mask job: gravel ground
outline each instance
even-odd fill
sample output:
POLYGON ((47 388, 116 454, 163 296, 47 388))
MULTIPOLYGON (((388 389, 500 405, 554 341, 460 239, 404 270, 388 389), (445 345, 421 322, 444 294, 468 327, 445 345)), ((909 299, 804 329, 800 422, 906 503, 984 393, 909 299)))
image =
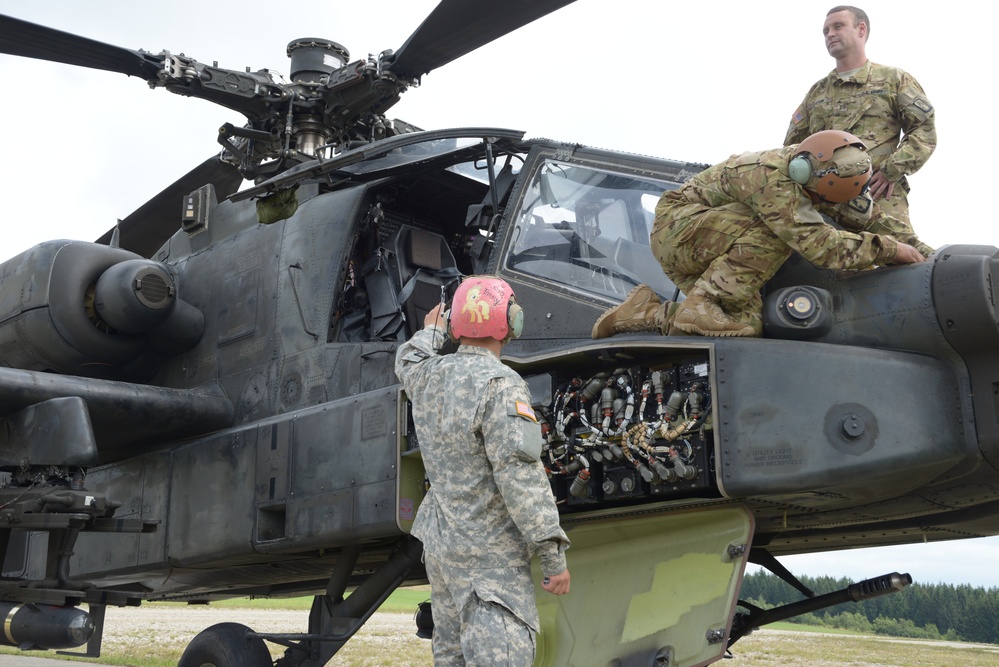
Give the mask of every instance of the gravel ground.
MULTIPOLYGON (((148 604, 137 608, 108 607, 101 655, 169 655, 172 651, 179 657, 180 652, 199 632, 212 625, 224 622, 241 623, 259 632, 284 633, 303 633, 307 630, 308 610, 238 609, 203 606, 184 606, 148 604)), ((412 614, 375 613, 357 635, 328 663, 328 667, 373 667, 387 663, 377 656, 392 656, 390 663, 395 667, 429 667, 432 663, 430 642, 415 637, 416 626, 412 614)), ((63 667, 70 664, 52 651, 15 653, 8 648, 12 655, 0 655, 0 667, 63 667)), ((274 657, 283 653, 285 647, 268 643, 274 657)))
MULTIPOLYGON (((240 609, 195 606, 191 607, 144 605, 138 608, 108 608, 104 641, 105 652, 110 653, 118 647, 145 640, 159 644, 172 644, 183 648, 202 630, 217 623, 234 622, 243 624, 258 632, 277 633, 305 633, 308 626, 308 610, 240 609)), ((416 637, 416 625, 412 615, 393 613, 375 613, 353 639, 328 663, 329 667, 358 665, 358 655, 370 656, 391 651, 393 655, 405 655, 402 664, 421 665, 432 665, 430 642, 416 637)), ((284 647, 268 643, 275 658, 283 653, 284 647)))
MULTIPOLYGON (((733 647, 734 659, 722 661, 729 667, 886 667, 993 666, 999 663, 999 646, 936 641, 909 640, 884 637, 830 635, 802 632, 763 629, 745 637, 733 647)), ((136 653, 179 651, 204 628, 220 622, 239 622, 261 632, 302 633, 307 627, 308 611, 143 605, 138 608, 108 608, 104 640, 104 655, 136 653)), ((328 667, 375 667, 391 663, 395 667, 428 667, 432 665, 430 642, 416 637, 413 617, 409 614, 375 613, 354 639, 328 663, 328 667)), ((68 664, 50 652, 44 658, 27 655, 0 656, 0 667, 61 667, 68 664)), ((284 649, 271 643, 272 653, 277 657, 284 649)))
MULTIPOLYGON (((999 654, 999 645, 991 644, 983 644, 937 640, 906 639, 906 638, 883 636, 859 636, 854 639, 861 641, 867 641, 894 644, 939 647, 959 649, 974 649, 999 654)), ((815 637, 814 633, 789 630, 781 630, 763 629, 753 633, 750 637, 762 636, 771 641, 780 641, 781 636, 802 638, 815 637)), ((838 635, 842 637, 851 637, 851 635, 838 635)))

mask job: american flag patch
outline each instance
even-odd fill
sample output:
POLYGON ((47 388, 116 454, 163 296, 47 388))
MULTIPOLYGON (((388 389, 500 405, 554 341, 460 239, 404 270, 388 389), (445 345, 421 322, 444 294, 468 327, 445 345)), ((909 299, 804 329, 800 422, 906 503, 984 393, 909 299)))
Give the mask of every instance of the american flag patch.
POLYGON ((515 408, 516 414, 531 420, 537 423, 537 418, 533 409, 529 404, 518 400, 515 404, 515 408))
POLYGON ((792 123, 796 124, 800 123, 804 117, 802 107, 798 107, 792 115, 792 123))

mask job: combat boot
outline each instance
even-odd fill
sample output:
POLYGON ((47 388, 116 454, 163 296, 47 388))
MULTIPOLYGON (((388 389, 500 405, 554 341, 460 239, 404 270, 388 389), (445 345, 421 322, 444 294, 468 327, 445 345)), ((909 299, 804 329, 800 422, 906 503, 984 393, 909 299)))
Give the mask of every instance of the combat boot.
POLYGON ((711 296, 701 288, 695 287, 680 305, 671 324, 673 328, 683 332, 706 336, 729 337, 746 337, 759 336, 760 332, 756 331, 752 325, 740 323, 725 313, 719 304, 713 300, 711 296))
POLYGON ((656 317, 661 305, 659 298, 651 288, 643 284, 632 289, 621 304, 605 311, 597 320, 592 329, 591 336, 594 339, 609 337, 617 333, 656 332, 661 332, 656 317))
POLYGON ((615 324, 613 333, 653 333, 665 335, 668 329, 667 316, 671 308, 675 309, 678 304, 670 301, 663 301, 656 306, 654 310, 651 308, 647 311, 644 319, 632 319, 615 324))

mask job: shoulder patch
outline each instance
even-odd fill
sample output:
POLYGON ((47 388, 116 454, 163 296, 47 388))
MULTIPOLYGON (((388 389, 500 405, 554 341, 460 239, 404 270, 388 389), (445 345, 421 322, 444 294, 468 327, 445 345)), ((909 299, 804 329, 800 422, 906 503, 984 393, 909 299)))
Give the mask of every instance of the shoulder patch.
POLYGON ((873 201, 869 193, 866 193, 851 200, 847 204, 848 207, 864 215, 870 215, 873 201))
POLYGON ((515 401, 513 406, 509 413, 510 415, 514 415, 522 417, 536 423, 539 422, 532 407, 528 403, 521 401, 515 401))

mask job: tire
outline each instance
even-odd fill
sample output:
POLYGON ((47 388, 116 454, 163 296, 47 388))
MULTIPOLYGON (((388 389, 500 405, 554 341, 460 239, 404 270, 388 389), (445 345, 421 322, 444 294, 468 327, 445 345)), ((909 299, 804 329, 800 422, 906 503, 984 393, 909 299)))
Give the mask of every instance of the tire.
POLYGON ((248 638, 246 634, 252 630, 246 626, 235 623, 222 623, 209 627, 198 634, 185 649, 178 663, 178 667, 270 667, 273 663, 264 641, 259 638, 248 638))

